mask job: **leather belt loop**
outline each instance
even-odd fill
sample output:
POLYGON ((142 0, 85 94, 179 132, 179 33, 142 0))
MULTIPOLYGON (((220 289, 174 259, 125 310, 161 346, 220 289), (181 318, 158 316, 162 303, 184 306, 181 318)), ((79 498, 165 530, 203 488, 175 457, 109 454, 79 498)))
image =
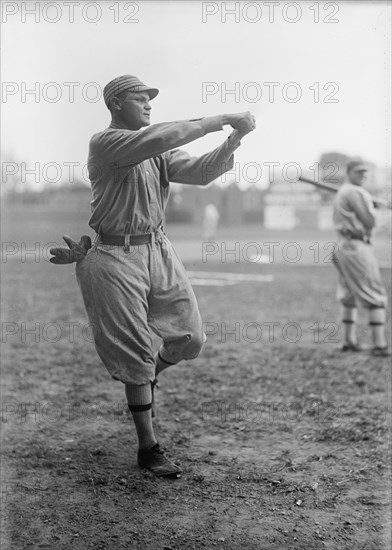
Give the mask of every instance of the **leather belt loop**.
POLYGON ((131 236, 129 232, 130 222, 127 222, 125 226, 124 246, 124 251, 125 253, 129 253, 130 251, 130 238, 131 236))
POLYGON ((99 227, 98 231, 93 241, 92 246, 92 250, 95 252, 101 240, 101 227, 99 227))

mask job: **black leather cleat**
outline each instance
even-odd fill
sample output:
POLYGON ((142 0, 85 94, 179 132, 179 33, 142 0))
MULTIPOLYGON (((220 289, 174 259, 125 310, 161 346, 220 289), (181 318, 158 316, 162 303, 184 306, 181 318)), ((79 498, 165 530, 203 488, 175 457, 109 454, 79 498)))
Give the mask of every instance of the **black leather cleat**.
POLYGON ((137 461, 140 468, 149 470, 157 476, 160 477, 173 478, 175 479, 180 477, 182 470, 168 459, 165 455, 158 442, 154 446, 149 449, 139 449, 138 454, 137 461))
POLYGON ((365 351, 365 348, 359 344, 355 343, 344 343, 340 349, 341 352, 361 352, 365 351))
POLYGON ((387 345, 384 347, 373 347, 371 351, 371 355, 375 357, 390 357, 391 355, 391 353, 387 345))

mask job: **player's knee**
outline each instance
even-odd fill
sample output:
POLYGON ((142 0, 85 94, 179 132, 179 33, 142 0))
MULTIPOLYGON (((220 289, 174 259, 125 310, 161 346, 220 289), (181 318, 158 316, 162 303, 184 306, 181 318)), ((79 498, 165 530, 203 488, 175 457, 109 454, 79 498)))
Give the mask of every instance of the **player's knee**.
POLYGON ((185 359, 195 359, 200 353, 207 338, 204 332, 196 333, 189 335, 190 337, 189 341, 184 351, 185 359))

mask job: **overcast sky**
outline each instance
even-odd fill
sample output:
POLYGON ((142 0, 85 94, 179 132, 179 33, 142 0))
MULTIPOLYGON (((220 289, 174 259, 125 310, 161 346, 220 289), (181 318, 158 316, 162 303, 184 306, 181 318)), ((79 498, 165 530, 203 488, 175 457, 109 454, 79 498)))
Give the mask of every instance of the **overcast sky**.
MULTIPOLYGON (((117 75, 135 74, 146 83, 160 89, 160 94, 152 102, 152 123, 249 110, 257 117, 257 130, 244 139, 236 157, 241 169, 255 163, 264 168, 269 162, 296 162, 305 170, 318 160, 321 153, 333 150, 354 156, 360 156, 382 167, 390 164, 390 41, 391 11, 389 2, 278 2, 255 2, 145 1, 136 2, 58 2, 2 2, 2 115, 2 139, 3 161, 18 160, 30 168, 38 161, 41 181, 45 174, 45 163, 57 163, 65 180, 69 170, 65 163, 78 163, 77 174, 86 162, 89 140, 92 134, 105 128, 109 122, 109 114, 102 100, 94 101, 102 86, 117 75), (225 90, 235 90, 239 93, 225 95, 225 90), (225 10, 237 10, 236 14, 224 14, 225 10), (37 95, 24 93, 35 88, 37 95)), ((229 133, 229 129, 208 136, 185 147, 191 154, 200 154, 218 145, 229 133)), ((55 180, 54 170, 48 175, 55 180)))

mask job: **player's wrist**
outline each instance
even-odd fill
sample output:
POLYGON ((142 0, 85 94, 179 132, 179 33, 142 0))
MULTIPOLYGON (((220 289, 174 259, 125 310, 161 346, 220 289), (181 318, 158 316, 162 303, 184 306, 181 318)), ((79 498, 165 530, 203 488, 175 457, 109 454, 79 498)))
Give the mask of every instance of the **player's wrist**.
POLYGON ((233 130, 233 131, 228 137, 228 143, 234 148, 236 148, 240 146, 241 144, 241 138, 243 137, 238 130, 233 130))
POLYGON ((206 117, 201 120, 204 134, 207 134, 213 132, 219 131, 223 129, 222 118, 218 115, 219 116, 206 117))

